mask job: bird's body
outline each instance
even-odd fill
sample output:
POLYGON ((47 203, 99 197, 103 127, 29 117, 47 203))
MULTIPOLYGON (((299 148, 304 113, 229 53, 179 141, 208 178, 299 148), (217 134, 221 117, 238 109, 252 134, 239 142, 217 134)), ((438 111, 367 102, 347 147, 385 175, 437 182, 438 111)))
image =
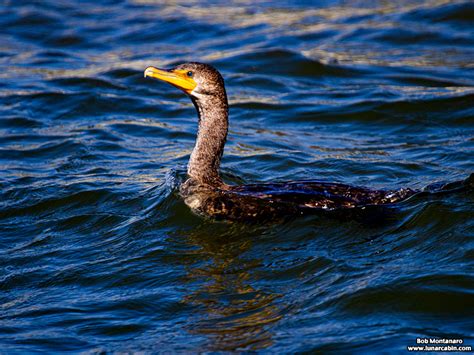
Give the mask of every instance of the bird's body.
POLYGON ((401 189, 396 191, 374 190, 342 184, 317 181, 294 181, 278 183, 266 183, 231 186, 227 185, 215 186, 201 183, 190 177, 180 186, 180 193, 187 205, 195 212, 201 215, 222 219, 243 220, 260 220, 280 217, 309 214, 319 211, 330 211, 342 209, 351 209, 375 205, 387 205, 401 201, 413 195, 416 191, 409 189, 401 189))
POLYGON ((211 66, 203 63, 186 63, 169 70, 147 67, 144 75, 165 81, 181 89, 191 97, 198 113, 198 130, 196 142, 188 164, 188 179, 180 186, 180 193, 187 205, 198 214, 217 218, 239 220, 259 220, 276 216, 286 216, 310 213, 315 211, 352 209, 375 205, 388 205, 402 201, 418 192, 410 189, 391 190, 374 190, 337 183, 330 183, 318 181, 295 181, 279 183, 269 183, 232 186, 224 183, 219 173, 220 165, 228 130, 228 103, 223 79, 219 72, 211 66))

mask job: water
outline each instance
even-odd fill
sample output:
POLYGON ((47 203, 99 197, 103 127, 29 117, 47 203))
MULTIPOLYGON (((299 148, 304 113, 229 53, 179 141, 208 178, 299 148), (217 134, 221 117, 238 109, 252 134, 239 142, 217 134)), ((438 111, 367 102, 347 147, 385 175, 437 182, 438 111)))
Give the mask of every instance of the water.
POLYGON ((435 182, 462 180, 473 172, 474 122, 474 7, 472 1, 423 1, 381 2, 371 7, 360 1, 281 4, 247 2, 225 3, 185 1, 180 3, 147 0, 113 1, 3 1, 0 12, 0 268, 0 347, 2 352, 224 351, 229 350, 355 352, 403 351, 419 337, 463 339, 465 344, 474 346, 474 221, 472 192, 416 197, 397 206, 382 220, 376 215, 368 220, 317 216, 264 225, 214 222, 193 215, 176 193, 195 139, 196 119, 192 102, 172 86, 142 77, 148 65, 167 67, 189 60, 212 63, 224 74, 231 107, 230 131, 222 168, 226 180, 234 183, 316 179, 382 188, 420 188, 435 182))

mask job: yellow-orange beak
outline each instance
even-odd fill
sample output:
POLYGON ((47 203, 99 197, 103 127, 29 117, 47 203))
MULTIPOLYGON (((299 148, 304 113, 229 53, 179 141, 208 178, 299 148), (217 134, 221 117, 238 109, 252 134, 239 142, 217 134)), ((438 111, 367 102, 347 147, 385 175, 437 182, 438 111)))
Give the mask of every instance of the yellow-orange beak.
POLYGON ((144 77, 150 77, 164 81, 184 91, 189 94, 193 91, 197 84, 192 77, 188 77, 185 70, 167 70, 155 68, 150 66, 144 72, 144 77))

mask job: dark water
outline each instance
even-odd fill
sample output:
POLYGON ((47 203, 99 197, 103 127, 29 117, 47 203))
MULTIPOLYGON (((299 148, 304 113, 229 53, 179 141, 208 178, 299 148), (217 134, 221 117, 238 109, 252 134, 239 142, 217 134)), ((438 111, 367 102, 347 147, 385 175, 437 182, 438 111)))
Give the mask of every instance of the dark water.
POLYGON ((366 2, 298 2, 293 5, 249 2, 173 2, 146 0, 124 1, 2 1, 0 13, 0 304, 0 348, 2 352, 191 351, 255 350, 281 352, 310 351, 386 352, 403 351, 419 337, 464 339, 464 344, 474 346, 474 194, 469 192, 415 198, 401 204, 382 219, 376 215, 368 221, 318 216, 264 225, 217 223, 194 216, 176 194, 195 138, 196 120, 192 102, 175 88, 143 77, 147 65, 166 67, 189 60, 211 62, 225 75, 231 108, 231 128, 222 168, 228 182, 258 182, 295 179, 317 179, 382 188, 421 188, 433 182, 462 180, 474 170, 474 4, 470 1, 430 1, 380 2, 369 8, 366 2))

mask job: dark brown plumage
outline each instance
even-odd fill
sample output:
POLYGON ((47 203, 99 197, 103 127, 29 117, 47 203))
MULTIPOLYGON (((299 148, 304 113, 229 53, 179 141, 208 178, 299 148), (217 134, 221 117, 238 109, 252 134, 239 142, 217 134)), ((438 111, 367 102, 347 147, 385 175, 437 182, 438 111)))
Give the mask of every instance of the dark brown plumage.
POLYGON ((208 64, 198 63, 184 63, 170 70, 164 70, 151 67, 146 69, 145 76, 150 76, 170 83, 186 92, 191 98, 198 113, 198 129, 196 143, 188 164, 188 179, 180 186, 180 193, 187 205, 195 212, 201 215, 217 218, 239 220, 257 220, 322 211, 344 210, 376 205, 390 205, 405 200, 419 191, 404 189, 393 191, 375 190, 336 183, 313 181, 299 181, 231 186, 223 182, 219 173, 220 164, 228 132, 228 104, 223 78, 217 70, 208 64))

